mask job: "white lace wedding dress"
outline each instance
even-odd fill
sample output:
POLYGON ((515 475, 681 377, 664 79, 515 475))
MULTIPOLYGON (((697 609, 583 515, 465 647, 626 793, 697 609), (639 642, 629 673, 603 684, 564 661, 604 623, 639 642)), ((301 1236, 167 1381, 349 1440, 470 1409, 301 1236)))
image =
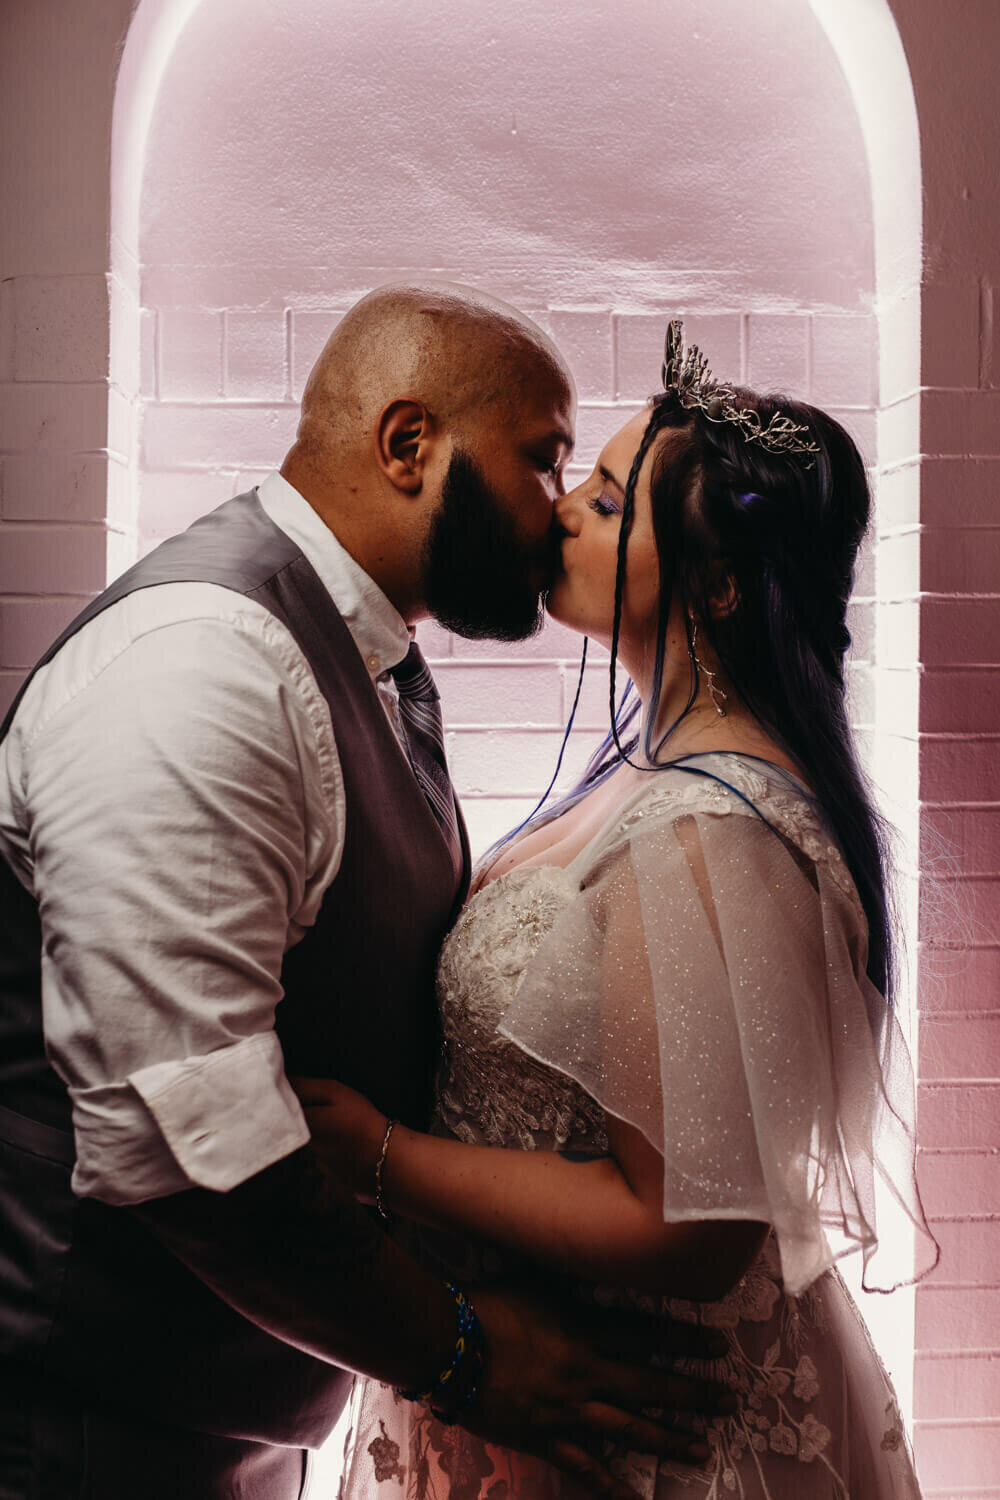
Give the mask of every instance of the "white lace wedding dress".
MULTIPOLYGON (((666 1219, 749 1217, 774 1225, 755 1264, 723 1301, 702 1305, 581 1284, 579 1296, 704 1323, 727 1331, 740 1409, 710 1432, 711 1458, 702 1468, 678 1467, 636 1453, 617 1456, 619 1471, 646 1500, 751 1498, 755 1500, 915 1500, 919 1493, 893 1390, 832 1261, 851 1247, 864 1252, 870 1284, 889 1286, 876 1253, 885 1204, 918 1232, 918 1271, 933 1254, 912 1177, 905 1057, 895 1023, 865 976, 866 928, 860 902, 838 852, 796 782, 760 762, 720 754, 697 761, 729 784, 674 770, 649 779, 567 868, 517 867, 485 886, 468 902, 440 955, 439 992, 445 1042, 434 1130, 468 1142, 522 1149, 606 1153, 604 1109, 630 1121, 664 1154, 666 1219)), ((376 1381, 356 1381, 340 1500, 548 1500, 581 1492, 549 1466, 446 1426, 376 1381)), ((511 1266, 490 1251, 427 1242, 466 1288, 511 1266)))

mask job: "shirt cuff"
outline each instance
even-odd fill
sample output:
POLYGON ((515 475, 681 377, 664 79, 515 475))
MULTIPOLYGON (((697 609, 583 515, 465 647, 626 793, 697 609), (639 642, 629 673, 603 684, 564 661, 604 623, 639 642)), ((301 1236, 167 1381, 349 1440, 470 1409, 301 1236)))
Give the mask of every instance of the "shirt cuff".
POLYGON ((208 1054, 154 1064, 128 1075, 127 1086, 114 1090, 115 1101, 74 1100, 77 1162, 73 1178, 74 1192, 116 1205, 133 1204, 196 1186, 225 1193, 308 1142, 310 1133, 300 1105, 285 1076, 282 1049, 274 1031, 254 1035, 208 1054))

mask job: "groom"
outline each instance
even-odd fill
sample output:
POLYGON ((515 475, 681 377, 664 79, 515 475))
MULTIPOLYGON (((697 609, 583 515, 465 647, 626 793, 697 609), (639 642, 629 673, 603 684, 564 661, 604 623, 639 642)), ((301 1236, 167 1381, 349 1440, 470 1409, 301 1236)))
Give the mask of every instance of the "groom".
MULTIPOLYGON (((368 1212, 342 1199, 320 1164, 285 1072, 337 1077, 414 1126, 426 1120, 437 1037, 433 982, 436 952, 468 885, 468 846, 443 759, 436 697, 410 631, 428 613, 461 634, 518 640, 535 630, 552 568, 552 509, 572 440, 576 398, 562 359, 541 331, 504 304, 461 287, 383 287, 344 317, 310 374, 295 443, 279 472, 158 548, 90 605, 40 661, 0 732, 0 1341, 7 1376, 0 1399, 0 1497, 294 1500, 305 1487, 305 1450, 322 1444, 343 1405, 354 1369, 412 1389, 431 1385, 456 1348, 454 1296, 383 1234, 368 1212)), ((606 1435, 675 1456, 689 1449, 680 1410, 708 1410, 715 1391, 649 1368, 650 1338, 626 1322, 547 1312, 541 1290, 476 1294, 487 1349, 482 1390, 467 1420, 489 1438, 544 1455, 601 1493, 612 1483, 591 1449, 606 1435), (675 1427, 653 1426, 642 1407, 674 1408, 675 1427)))

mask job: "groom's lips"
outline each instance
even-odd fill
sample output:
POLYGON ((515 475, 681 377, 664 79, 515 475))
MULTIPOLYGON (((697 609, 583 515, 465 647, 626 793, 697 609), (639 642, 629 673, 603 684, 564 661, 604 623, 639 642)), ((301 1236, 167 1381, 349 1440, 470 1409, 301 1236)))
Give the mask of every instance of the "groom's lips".
POLYGON ((536 575, 542 580, 542 586, 544 590, 550 589, 555 580, 562 573, 561 554, 561 548, 562 538, 553 537, 546 549, 545 553, 538 566, 536 575))

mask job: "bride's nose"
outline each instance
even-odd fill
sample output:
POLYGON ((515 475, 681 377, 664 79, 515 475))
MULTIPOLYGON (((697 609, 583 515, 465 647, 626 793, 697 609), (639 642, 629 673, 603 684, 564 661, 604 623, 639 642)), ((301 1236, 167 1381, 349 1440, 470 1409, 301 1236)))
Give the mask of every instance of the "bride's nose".
POLYGON ((583 486, 579 486, 558 499, 554 507, 556 522, 563 532, 574 536, 578 534, 582 519, 582 507, 579 496, 583 486))

